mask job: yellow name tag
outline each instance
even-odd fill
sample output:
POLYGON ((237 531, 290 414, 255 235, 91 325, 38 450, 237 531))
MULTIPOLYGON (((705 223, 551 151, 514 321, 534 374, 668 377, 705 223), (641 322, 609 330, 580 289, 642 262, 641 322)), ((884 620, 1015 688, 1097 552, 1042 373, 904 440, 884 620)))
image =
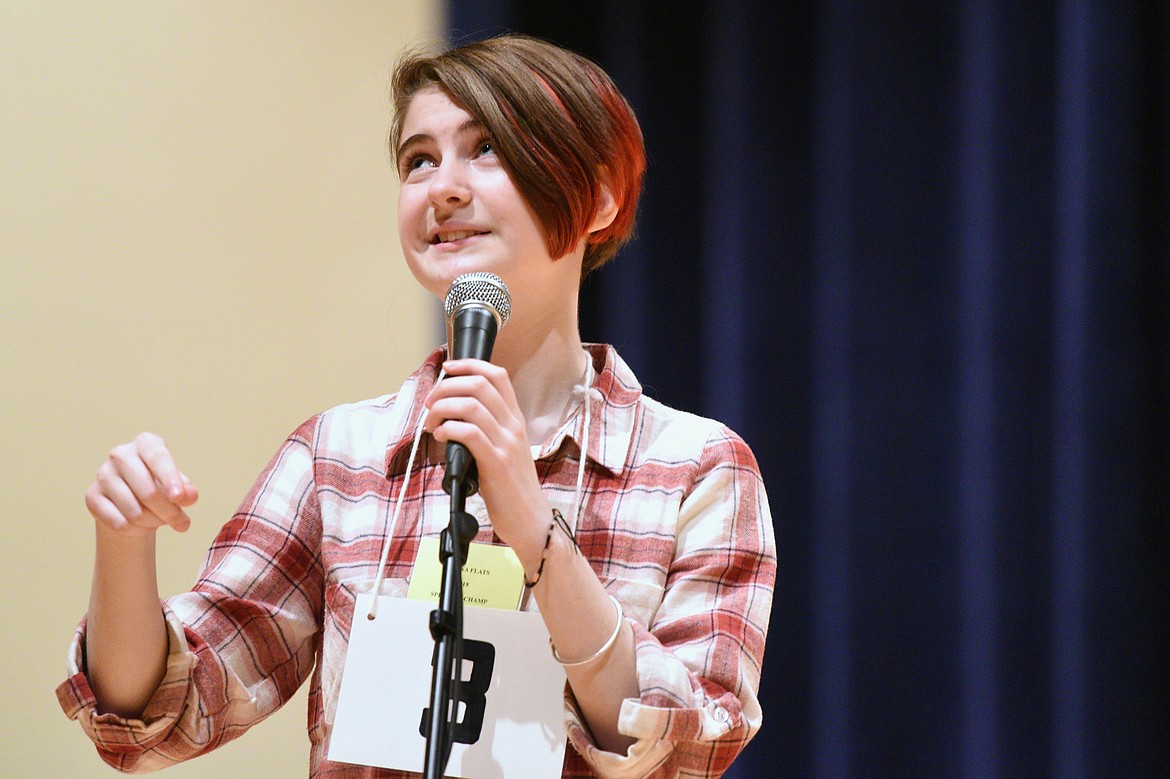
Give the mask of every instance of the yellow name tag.
MULTIPOLYGON (((509 546, 478 543, 471 543, 467 563, 462 567, 463 603, 467 606, 514 610, 518 608, 523 590, 523 569, 513 550, 509 546)), ((439 537, 426 537, 421 540, 406 598, 438 602, 442 570, 439 558, 439 537)))

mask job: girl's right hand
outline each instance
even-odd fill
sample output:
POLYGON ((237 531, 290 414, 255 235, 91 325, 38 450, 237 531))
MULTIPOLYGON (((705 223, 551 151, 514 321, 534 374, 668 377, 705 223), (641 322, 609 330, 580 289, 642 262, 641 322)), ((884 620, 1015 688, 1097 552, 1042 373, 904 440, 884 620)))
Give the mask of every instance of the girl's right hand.
POLYGON ((199 493, 187 477, 178 469, 164 441, 155 434, 143 432, 130 442, 114 447, 106 460, 98 469, 96 478, 86 491, 85 497, 87 508, 96 521, 99 530, 125 537, 146 536, 165 525, 183 533, 190 525, 190 519, 183 509, 195 503, 199 493))

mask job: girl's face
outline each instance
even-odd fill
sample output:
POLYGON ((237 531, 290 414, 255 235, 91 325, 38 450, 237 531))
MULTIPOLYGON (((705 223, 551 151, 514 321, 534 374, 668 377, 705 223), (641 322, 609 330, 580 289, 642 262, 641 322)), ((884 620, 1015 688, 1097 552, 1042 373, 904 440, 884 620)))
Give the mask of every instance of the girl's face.
POLYGON ((442 299, 455 277, 470 271, 491 271, 502 277, 512 290, 514 296, 553 267, 540 224, 506 172, 483 125, 436 87, 427 87, 412 97, 403 119, 400 146, 395 152, 401 184, 398 206, 398 224, 403 253, 413 275, 429 292, 442 299))

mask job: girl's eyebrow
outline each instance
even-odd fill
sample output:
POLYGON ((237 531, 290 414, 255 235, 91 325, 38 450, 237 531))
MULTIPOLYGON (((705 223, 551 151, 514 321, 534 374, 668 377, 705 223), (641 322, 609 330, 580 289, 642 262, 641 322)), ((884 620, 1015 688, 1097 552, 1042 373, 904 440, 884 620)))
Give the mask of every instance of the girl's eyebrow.
MULTIPOLYGON (((417 133, 402 141, 396 154, 396 160, 400 161, 409 148, 417 144, 434 139, 429 133, 417 133)), ((462 123, 456 130, 456 134, 461 135, 481 132, 484 128, 483 122, 473 117, 462 123)))

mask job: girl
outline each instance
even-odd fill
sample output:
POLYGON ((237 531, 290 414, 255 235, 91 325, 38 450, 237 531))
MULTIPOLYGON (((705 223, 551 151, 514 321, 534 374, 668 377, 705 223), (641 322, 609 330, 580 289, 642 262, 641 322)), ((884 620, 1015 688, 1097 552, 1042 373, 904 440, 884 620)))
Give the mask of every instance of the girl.
POLYGON ((311 777, 385 777, 400 773, 328 761, 327 752, 357 590, 377 576, 380 551, 404 480, 399 522, 393 526, 385 592, 404 594, 420 540, 447 526, 446 497, 442 489, 444 442, 461 441, 478 461, 480 492, 467 502, 480 524, 476 541, 508 544, 524 568, 527 610, 539 610, 567 677, 565 777, 720 776, 761 725, 757 691, 775 573, 775 550, 767 501, 755 460, 744 442, 723 425, 666 407, 643 395, 634 374, 610 346, 582 345, 576 323, 581 278, 605 262, 631 237, 645 163, 638 122, 609 77, 592 62, 563 49, 523 36, 506 36, 432 55, 410 55, 395 69, 391 147, 400 177, 399 227, 404 257, 419 284, 441 299, 457 276, 472 270, 496 273, 512 291, 512 316, 496 340, 492 362, 447 359, 440 348, 392 395, 330 410, 305 422, 288 438, 214 543, 194 589, 159 604, 153 564, 154 534, 163 525, 184 531, 197 493, 159 437, 146 433, 113 450, 86 494, 98 537, 91 607, 73 648, 71 678, 58 689, 63 707, 83 725, 105 759, 123 771, 156 768, 211 750, 272 713, 313 673, 310 701, 311 777), (425 430, 416 460, 407 474, 413 433, 420 422, 425 430))

